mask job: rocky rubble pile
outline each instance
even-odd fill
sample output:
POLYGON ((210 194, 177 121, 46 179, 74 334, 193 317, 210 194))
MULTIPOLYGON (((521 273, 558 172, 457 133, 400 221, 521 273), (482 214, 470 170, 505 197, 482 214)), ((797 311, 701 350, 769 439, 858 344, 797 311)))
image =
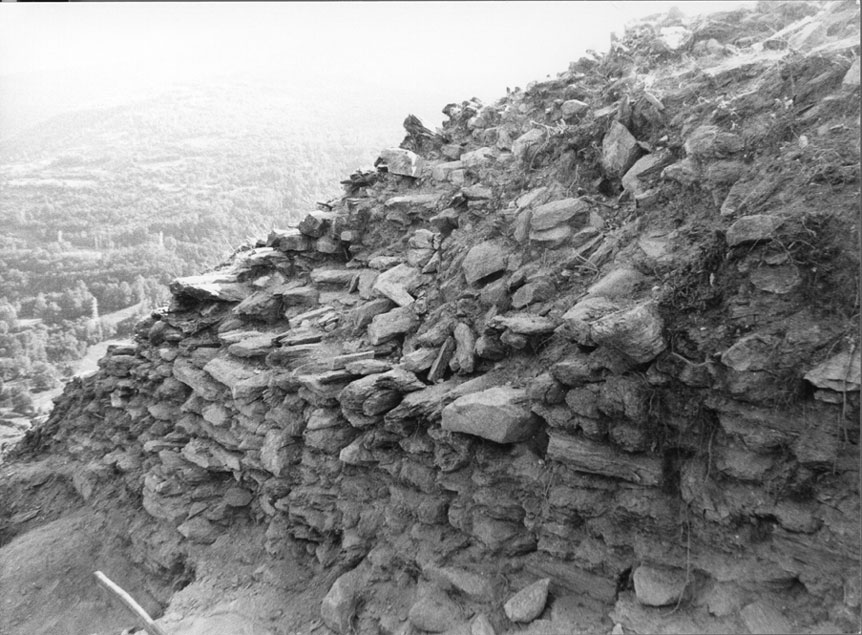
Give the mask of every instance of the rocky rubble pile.
MULTIPOLYGON (((137 326, 137 345, 112 349, 96 375, 70 384, 47 424, 29 437, 30 447, 64 453, 87 467, 77 486, 84 496, 118 477, 170 535, 171 549, 213 542, 235 518, 254 519, 273 559, 299 544, 322 566, 344 570, 321 603, 322 621, 334 632, 563 633, 573 629, 572 598, 601 608, 612 620, 582 628, 647 632, 835 632, 856 628, 860 604, 859 482, 858 209, 859 166, 858 7, 852 3, 773 3, 687 22, 673 15, 629 29, 606 56, 579 60, 556 79, 535 83, 486 107, 474 100, 445 107, 448 121, 435 135, 414 127, 402 146, 382 152, 375 172, 353 174, 344 184, 346 194, 255 245, 240 249, 221 268, 172 283, 173 305, 137 326), (406 616, 375 610, 372 590, 390 584, 416 596, 406 616)), ((153 556, 152 566, 170 567, 169 559, 153 556)))

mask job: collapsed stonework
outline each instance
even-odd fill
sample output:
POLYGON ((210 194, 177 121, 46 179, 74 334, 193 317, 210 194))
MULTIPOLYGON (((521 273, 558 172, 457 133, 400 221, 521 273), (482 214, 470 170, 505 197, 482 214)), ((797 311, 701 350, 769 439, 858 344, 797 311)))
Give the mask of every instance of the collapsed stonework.
MULTIPOLYGON (((271 560, 299 553, 322 570, 340 573, 319 601, 323 626, 337 633, 500 633, 641 632, 850 632, 859 626, 860 586, 858 265, 859 112, 859 9, 854 3, 776 3, 690 20, 671 15, 630 28, 605 56, 581 59, 556 78, 516 90, 489 106, 473 100, 445 107, 448 121, 436 134, 412 125, 402 146, 383 151, 375 172, 357 172, 344 182, 345 194, 253 246, 242 247, 215 271, 173 282, 173 304, 137 326, 135 345, 111 349, 95 375, 70 383, 47 423, 28 435, 18 461, 58 453, 79 467, 73 485, 85 501, 106 489, 149 523, 135 523, 131 537, 151 571, 173 571, 239 523, 263 544, 271 560), (381 600, 394 587, 413 598, 406 614, 386 611, 381 600)), ((277 615, 263 632, 290 632, 303 626, 277 615)))

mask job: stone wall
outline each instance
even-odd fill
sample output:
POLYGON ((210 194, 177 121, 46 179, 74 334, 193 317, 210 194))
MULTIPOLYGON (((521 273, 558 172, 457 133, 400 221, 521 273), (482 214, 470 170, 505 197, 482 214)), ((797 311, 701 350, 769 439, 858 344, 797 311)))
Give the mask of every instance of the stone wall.
POLYGON ((589 595, 628 630, 660 632, 669 610, 685 603, 685 629, 720 632, 838 631, 859 620, 859 364, 853 270, 858 268, 858 170, 829 157, 859 152, 858 31, 858 9, 851 2, 816 6, 776 2, 755 10, 690 22, 671 17, 630 30, 603 59, 582 59, 557 78, 516 90, 494 104, 449 104, 447 124, 436 133, 411 127, 403 145, 383 152, 376 173, 356 173, 344 183, 345 195, 308 214, 301 224, 238 251, 217 270, 172 283, 173 305, 137 326, 136 345, 110 350, 96 375, 71 383, 48 421, 29 441, 88 466, 78 490, 88 492, 119 476, 153 518, 178 532, 177 542, 210 543, 239 515, 257 521, 272 558, 299 543, 323 565, 352 567, 323 601, 322 618, 332 630, 346 633, 367 571, 412 570, 430 589, 408 619, 415 629, 440 632, 470 618, 445 603, 454 590, 474 613, 473 633, 534 620, 534 629, 562 628, 519 604, 500 613, 501 570, 521 571, 544 582, 544 593, 589 595))

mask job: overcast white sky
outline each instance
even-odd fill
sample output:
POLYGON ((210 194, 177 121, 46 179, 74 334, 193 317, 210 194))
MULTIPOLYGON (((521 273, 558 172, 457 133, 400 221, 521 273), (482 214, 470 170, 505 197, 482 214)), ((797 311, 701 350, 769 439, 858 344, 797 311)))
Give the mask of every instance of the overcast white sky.
MULTIPOLYGON (((459 101, 475 95, 489 102, 506 93, 504 89, 561 72, 588 49, 607 50, 611 31, 621 32, 625 22, 678 5, 687 14, 729 9, 754 2, 652 2, 547 2, 214 2, 0 3, 0 76, 33 71, 107 71, 148 80, 206 76, 227 71, 286 67, 299 76, 308 72, 319 78, 345 73, 370 78, 387 87, 394 98, 413 95, 435 100, 434 115, 448 101, 459 101)), ((428 118, 430 106, 423 104, 410 109, 428 118)))

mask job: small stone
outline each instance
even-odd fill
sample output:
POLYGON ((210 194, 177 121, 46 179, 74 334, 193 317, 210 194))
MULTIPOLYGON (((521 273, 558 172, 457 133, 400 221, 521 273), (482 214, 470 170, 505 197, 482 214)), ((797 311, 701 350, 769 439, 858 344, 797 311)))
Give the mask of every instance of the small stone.
POLYGON ((344 574, 337 579, 321 603, 320 614, 326 626, 341 635, 345 635, 352 630, 351 622, 355 614, 356 605, 365 583, 365 577, 358 567, 344 574))
POLYGON ((510 348, 517 350, 523 350, 529 343, 529 338, 525 335, 519 334, 509 330, 505 330, 500 337, 500 342, 510 348))
POLYGON ((489 321, 489 326, 494 329, 502 331, 507 330, 515 334, 529 336, 544 335, 552 333, 560 323, 557 320, 529 313, 522 312, 496 316, 489 321))
POLYGON ((493 242, 488 241, 478 244, 471 248, 462 262, 462 267, 468 284, 473 284, 491 275, 505 270, 507 266, 507 255, 505 250, 493 242))
POLYGON ((627 267, 622 267, 611 271, 587 289, 588 297, 621 298, 630 298, 634 296, 638 290, 645 285, 647 278, 637 270, 627 267))
POLYGON ((561 112, 563 119, 568 119, 584 113, 589 109, 589 105, 582 101, 575 99, 564 101, 561 107, 561 112))
POLYGON ((370 343, 374 346, 378 345, 411 331, 419 325, 419 318, 410 308, 404 307, 400 307, 387 312, 377 315, 372 318, 371 323, 368 327, 368 338, 370 343))
POLYGON ((432 179, 439 182, 445 182, 449 180, 452 172, 463 167, 463 162, 455 160, 455 161, 444 162, 436 165, 432 168, 432 179))
POLYGON ((178 531, 191 542, 202 544, 212 544, 218 538, 219 532, 218 528, 208 520, 202 516, 198 515, 184 522, 177 527, 178 531))
POLYGON ((499 338, 488 335, 482 335, 477 339, 475 352, 478 357, 494 361, 499 360, 504 358, 506 354, 506 349, 499 338))
POLYGON ((516 204, 519 209, 522 209, 546 202, 547 198, 550 193, 548 186, 541 186, 521 195, 516 201, 516 204))
POLYGON ((238 487, 230 487, 225 493, 223 497, 223 502, 230 507, 243 507, 248 505, 253 499, 252 493, 246 489, 238 487))
POLYGON ((550 578, 543 578, 524 588, 508 600, 503 607, 508 618, 513 622, 528 623, 537 618, 543 611, 547 601, 550 578))
POLYGON ((523 308, 531 304, 548 300, 554 297, 556 289, 552 281, 546 278, 543 278, 536 281, 528 283, 521 287, 511 297, 512 305, 515 309, 523 308))
POLYGON ((422 279, 418 269, 406 264, 400 264, 378 275, 371 289, 380 295, 387 297, 400 306, 405 307, 414 303, 414 297, 409 293, 418 287, 422 279))
POLYGON ((479 601, 491 601, 494 596, 494 586, 489 576, 464 569, 455 567, 441 567, 430 565, 422 569, 424 575, 445 589, 453 588, 473 599, 479 601))
POLYGON ((804 375, 805 379, 819 388, 843 392, 859 391, 862 383, 862 353, 857 345, 852 351, 844 351, 832 357, 810 370, 804 375))
POLYGON ((456 347, 455 338, 450 336, 445 340, 438 353, 436 358, 431 367, 428 374, 428 381, 433 383, 443 378, 445 371, 448 366, 456 347))
POLYGON ((401 358, 400 365, 407 371, 415 373, 421 372, 430 369, 438 355, 438 351, 432 348, 418 348, 410 353, 406 354, 401 358))
POLYGON ((488 187, 476 184, 468 187, 462 188, 461 192, 468 200, 488 200, 493 198, 493 191, 488 187))
POLYGON ((646 189, 640 178, 641 175, 651 170, 657 171, 657 167, 661 165, 666 159, 666 155, 659 153, 652 153, 644 156, 637 160, 622 178, 622 184, 624 189, 631 192, 636 195, 642 192, 646 189))
POLYGON ((602 153, 602 165, 606 173, 612 177, 621 178, 632 166, 643 152, 634 136, 621 123, 614 121, 603 140, 602 153))
POLYGON ((379 298, 362 304, 350 311, 348 315, 348 321, 358 329, 364 328, 372 322, 375 316, 388 312, 393 306, 393 302, 387 298, 379 298))
POLYGON ((692 158, 686 157, 685 159, 670 165, 663 169, 661 175, 662 178, 674 181, 686 186, 690 186, 696 183, 700 177, 700 171, 696 163, 692 158))
POLYGON ((481 147, 476 150, 462 154, 460 160, 465 168, 474 168, 483 166, 493 160, 495 156, 495 150, 489 147, 481 147))
POLYGON ((860 85, 860 58, 856 57, 844 77, 842 83, 843 85, 852 87, 860 85))
POLYGON ((459 322, 455 327, 453 333, 456 345, 455 351, 450 363, 450 367, 456 372, 460 374, 469 374, 473 372, 474 368, 474 361, 476 338, 471 328, 463 322, 459 322))
POLYGON ((568 198, 543 204, 533 210, 530 227, 532 231, 541 231, 548 230, 564 223, 569 223, 574 219, 579 227, 584 225, 589 217, 590 208, 587 202, 579 198, 568 198))
POLYGON ((721 158, 740 151, 744 148, 744 142, 741 136, 734 133, 723 132, 717 126, 709 125, 703 125, 694 130, 685 142, 684 147, 688 156, 700 159, 708 159, 721 158))
POLYGON ((692 39, 692 32, 684 27, 680 26, 670 26, 668 27, 662 27, 659 32, 658 37, 659 42, 669 51, 674 51, 678 50, 687 44, 692 39))
POLYGON ((601 317, 591 324, 591 337, 596 343, 606 345, 623 353, 638 363, 650 361, 667 347, 662 335, 663 321, 655 309, 649 302, 601 317))
POLYGON ((286 306, 314 306, 318 304, 320 293, 315 287, 307 286, 302 286, 298 287, 287 287, 276 290, 273 294, 280 296, 283 304, 286 306))
POLYGON ((413 604, 408 613, 408 619, 413 626, 425 632, 440 633, 456 626, 463 618, 462 612, 459 606, 449 599, 446 594, 433 588, 426 587, 423 589, 420 585, 420 592, 421 596, 418 601, 413 604))
POLYGON ((665 606, 677 602, 686 590, 687 583, 685 571, 677 569, 660 568, 643 565, 634 570, 633 579, 636 597, 641 604, 648 606, 665 606))
POLYGON ((207 274, 178 278, 170 283, 169 288, 172 294, 177 297, 186 296, 199 300, 207 301, 211 300, 229 302, 239 302, 251 295, 253 288, 249 285, 237 282, 236 276, 227 271, 218 271, 207 274))
POLYGON ((772 364, 772 358, 779 342, 773 337, 757 333, 753 333, 743 337, 723 353, 720 361, 725 365, 737 371, 751 371, 764 370, 770 368, 772 364))
POLYGON ((411 151, 400 148, 389 148, 382 151, 375 163, 375 167, 384 168, 390 173, 414 178, 418 178, 421 174, 424 166, 424 159, 411 151))
POLYGON ((330 269, 316 268, 310 274, 310 278, 313 283, 317 285, 334 286, 346 286, 350 285, 358 274, 357 270, 347 269, 330 269))
POLYGON ((751 274, 750 279, 754 287, 760 290, 779 295, 783 295, 789 293, 798 286, 801 280, 798 268, 793 264, 777 266, 763 266, 758 268, 751 274))
POLYGON ((331 212, 315 211, 307 214, 305 218, 299 223, 298 228, 301 233, 312 238, 319 238, 323 236, 329 228, 336 214, 331 212))
POLYGON ((760 482, 765 475, 774 465, 774 461, 767 455, 762 455, 735 447, 727 447, 719 449, 715 462, 716 468, 721 472, 735 479, 752 482, 760 482))
POLYGON ((769 240, 773 237, 775 232, 783 223, 784 219, 774 215, 760 214, 743 217, 733 223, 727 231, 726 235, 726 239, 728 246, 733 247, 748 242, 753 242, 763 240, 769 240))
POLYGON ((386 200, 384 204, 385 209, 390 210, 400 210, 406 212, 411 215, 417 214, 424 210, 429 212, 434 210, 439 199, 439 194, 415 194, 413 195, 394 196, 386 200))
POLYGON ((230 424, 232 413, 220 403, 212 403, 204 407, 201 411, 202 417, 208 422, 217 427, 226 426, 230 424))
POLYGON ((470 626, 470 635, 496 635, 496 631, 490 621, 484 613, 479 613, 473 620, 470 626))
POLYGON ((520 136, 512 143, 512 154, 521 161, 525 162, 531 159, 533 153, 533 149, 541 143, 545 137, 544 131, 538 128, 534 128, 520 136))
POLYGON ((296 228, 290 228, 286 229, 273 229, 270 233, 267 240, 267 245, 283 252, 291 251, 298 252, 305 252, 311 249, 312 242, 308 237, 304 235, 296 228))
POLYGON ((567 224, 562 224, 546 230, 531 230, 529 234, 529 239, 534 242, 542 243, 542 247, 553 248, 562 246, 572 236, 573 232, 572 227, 567 224))
POLYGON ((759 600, 744 607, 740 612, 740 616, 751 634, 754 635, 766 635, 774 633, 790 633, 794 631, 789 621, 773 606, 762 600, 759 600))
POLYGON ((611 300, 599 296, 584 298, 567 311, 561 318, 565 326, 566 333, 575 341, 582 345, 593 345, 590 325, 599 318, 619 310, 619 306, 611 300))

